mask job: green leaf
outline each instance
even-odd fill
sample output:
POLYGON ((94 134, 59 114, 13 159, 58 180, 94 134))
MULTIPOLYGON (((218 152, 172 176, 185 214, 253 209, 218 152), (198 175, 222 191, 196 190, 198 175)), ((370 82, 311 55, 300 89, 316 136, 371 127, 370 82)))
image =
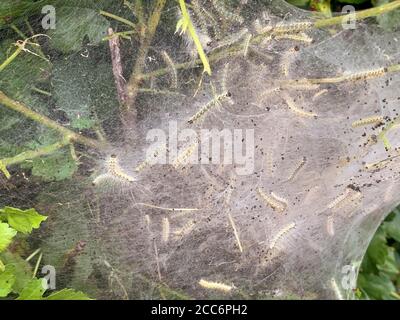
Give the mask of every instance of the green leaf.
POLYGON ((47 33, 51 38, 51 43, 55 49, 57 49, 65 53, 75 52, 81 50, 84 38, 87 36, 92 44, 98 44, 107 34, 107 30, 110 25, 107 19, 101 16, 98 11, 86 8, 64 6, 57 9, 57 26, 55 30, 51 30, 47 33))
POLYGON ((388 236, 399 242, 400 242, 400 212, 397 212, 394 216, 392 220, 384 222, 383 227, 386 232, 388 236))
POLYGON ((53 293, 44 299, 49 300, 92 300, 85 294, 79 291, 76 291, 72 289, 63 289, 59 291, 54 293, 53 293))
POLYGON ((389 253, 386 258, 384 264, 381 264, 377 265, 378 270, 379 268, 380 273, 385 275, 391 278, 391 279, 395 277, 399 272, 399 269, 400 265, 397 263, 396 258, 396 253, 394 249, 389 247, 389 253))
POLYGON ((0 211, 6 218, 10 226, 16 230, 25 234, 31 233, 32 229, 36 229, 40 227, 41 222, 46 220, 47 217, 39 214, 35 209, 21 210, 16 208, 10 207, 5 207, 5 208, 0 210, 0 211))
MULTIPOLYGON (((400 25, 400 10, 399 9, 377 16, 376 18, 379 24, 384 30, 388 31, 392 31, 398 29, 400 25)), ((380 6, 386 4, 390 2, 390 0, 372 0, 371 2, 375 7, 380 6)))
POLYGON ((331 17, 332 16, 331 5, 331 1, 329 0, 311 0, 310 4, 310 8, 316 11, 323 13, 323 15, 327 17, 331 17))
POLYGON ((44 281, 41 279, 32 279, 21 292, 19 296, 16 300, 41 300, 43 295, 43 294, 46 290, 44 286, 44 281))
POLYGON ((7 223, 0 223, 0 252, 7 248, 7 247, 11 242, 13 237, 16 235, 17 231, 11 228, 10 227, 7 223))
POLYGON ((384 275, 366 274, 360 274, 358 280, 358 286, 364 291, 365 291, 368 296, 373 299, 386 300, 393 300, 394 298, 390 293, 396 291, 396 289, 389 277, 384 275))
POLYGON ((8 296, 9 293, 12 292, 12 288, 15 282, 16 278, 14 274, 15 270, 15 268, 11 265, 7 265, 4 271, 0 273, 0 297, 4 297, 8 296))
POLYGON ((0 272, 3 272, 5 270, 5 266, 1 259, 0 260, 0 272))
POLYGON ((66 179, 71 178, 78 168, 76 161, 72 157, 69 151, 66 150, 55 153, 49 156, 40 158, 35 158, 32 162, 32 175, 40 177, 46 181, 61 181, 66 179))
POLYGON ((1 161, 0 159, 0 172, 2 172, 8 180, 11 176, 9 172, 8 172, 7 168, 1 161))
POLYGON ((19 256, 19 254, 10 252, 11 251, 6 251, 2 253, 1 252, 0 257, 6 266, 13 266, 15 269, 14 273, 16 280, 13 286, 13 292, 20 293, 27 284, 31 281, 32 277, 32 268, 30 264, 19 256))
POLYGON ((367 251, 367 254, 369 258, 370 258, 372 262, 378 265, 380 264, 384 264, 385 260, 389 253, 389 248, 387 245, 386 239, 386 235, 383 229, 379 228, 372 240, 367 251))

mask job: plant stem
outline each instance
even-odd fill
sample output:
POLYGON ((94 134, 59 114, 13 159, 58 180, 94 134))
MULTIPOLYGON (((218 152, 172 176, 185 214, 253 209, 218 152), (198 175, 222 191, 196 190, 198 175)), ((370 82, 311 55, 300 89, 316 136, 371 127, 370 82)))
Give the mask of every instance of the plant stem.
POLYGON ((85 137, 73 131, 62 126, 55 121, 30 109, 23 104, 12 99, 7 96, 0 90, 0 104, 1 104, 23 115, 28 118, 49 128, 57 131, 64 136, 64 138, 70 141, 74 141, 91 147, 100 148, 104 145, 98 141, 85 137))
POLYGON ((124 24, 129 26, 135 30, 136 30, 136 24, 126 19, 113 14, 102 10, 100 10, 100 14, 107 17, 111 18, 124 24))
MULTIPOLYGON (((163 9, 166 3, 166 0, 158 0, 151 15, 148 20, 146 33, 142 39, 137 58, 134 66, 132 74, 128 83, 127 88, 128 100, 125 106, 123 111, 129 111, 134 104, 138 93, 138 89, 142 79, 141 76, 148 52, 150 46, 159 22, 161 15, 163 9)), ((136 114, 136 109, 133 113, 136 114)))
POLYGON ((3 62, 0 66, 0 72, 4 70, 21 52, 23 49, 23 47, 22 46, 18 46, 18 47, 12 55, 3 62))
POLYGON ((24 162, 27 160, 29 160, 43 156, 49 155, 71 143, 68 139, 64 139, 62 140, 53 144, 45 146, 35 150, 31 150, 23 152, 13 157, 1 159, 1 163, 7 167, 13 165, 19 164, 24 162))

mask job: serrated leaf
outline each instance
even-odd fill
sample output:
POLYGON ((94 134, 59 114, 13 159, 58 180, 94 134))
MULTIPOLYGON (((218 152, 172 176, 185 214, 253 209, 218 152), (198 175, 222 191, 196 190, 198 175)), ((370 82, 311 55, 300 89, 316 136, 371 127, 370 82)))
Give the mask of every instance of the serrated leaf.
POLYGON ((31 281, 32 277, 32 268, 30 264, 19 256, 18 254, 6 251, 2 253, 1 252, 0 257, 5 265, 12 265, 15 269, 14 273, 16 277, 16 280, 13 286, 12 291, 16 293, 20 293, 27 284, 31 281))
POLYGON ((395 298, 391 294, 391 292, 395 292, 396 290, 390 278, 384 275, 366 274, 360 274, 358 280, 358 284, 362 289, 362 290, 366 292, 369 297, 373 299, 386 300, 392 300, 395 298))
POLYGON ((15 272, 15 268, 11 265, 7 265, 6 267, 5 265, 5 270, 2 272, 0 272, 0 297, 4 297, 8 296, 9 293, 12 292, 12 288, 15 282, 16 278, 14 272, 15 272))
POLYGON ((49 30, 48 34, 51 38, 51 43, 54 48, 66 53, 79 51, 82 47, 83 40, 87 36, 92 44, 98 44, 107 34, 107 30, 110 26, 108 21, 95 10, 87 8, 62 6, 63 7, 57 8, 57 16, 56 29, 52 30, 49 30))
POLYGON ((0 252, 7 248, 7 247, 11 242, 13 238, 17 233, 17 231, 11 228, 10 228, 9 224, 5 223, 0 223, 0 252))
POLYGON ((92 299, 82 292, 73 290, 74 289, 63 289, 59 291, 54 293, 53 293, 45 298, 47 300, 92 300, 92 299))
POLYGON ((386 258, 384 263, 382 264, 377 265, 377 267, 380 272, 380 274, 382 274, 386 275, 391 278, 395 277, 399 272, 399 266, 396 260, 395 251, 393 248, 389 248, 389 253, 386 258))
POLYGON ((61 181, 65 179, 71 178, 76 171, 78 167, 76 161, 72 157, 69 151, 66 150, 55 153, 49 156, 40 158, 35 158, 32 162, 32 175, 40 177, 46 181, 61 181))
POLYGON ((373 263, 377 264, 384 264, 385 260, 389 253, 389 248, 387 245, 386 235, 383 229, 379 228, 377 232, 371 241, 371 242, 367 251, 367 254, 373 263))
POLYGON ((386 232, 388 236, 399 242, 400 242, 400 212, 399 212, 394 215, 393 219, 389 221, 385 221, 385 222, 383 225, 383 227, 386 232))
POLYGON ((41 280, 43 279, 32 279, 21 292, 19 296, 16 300, 41 300, 43 295, 43 294, 46 290, 44 286, 44 281, 41 280))
POLYGON ((1 213, 5 215, 9 225, 16 230, 25 234, 31 233, 32 229, 36 229, 40 227, 41 222, 46 220, 47 217, 39 214, 35 209, 21 210, 16 208, 10 207, 6 207, 0 210, 1 213))

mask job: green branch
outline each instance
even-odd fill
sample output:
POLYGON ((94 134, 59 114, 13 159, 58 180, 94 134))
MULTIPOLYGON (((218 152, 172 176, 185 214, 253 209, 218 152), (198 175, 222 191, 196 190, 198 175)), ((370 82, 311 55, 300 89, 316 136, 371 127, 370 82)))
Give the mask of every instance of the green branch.
POLYGON ((44 126, 55 130, 61 134, 66 139, 70 141, 80 143, 92 147, 99 148, 104 145, 98 141, 85 137, 75 132, 60 125, 60 124, 53 120, 30 109, 23 104, 12 99, 7 96, 0 90, 0 103, 10 109, 17 112, 30 119, 44 126))

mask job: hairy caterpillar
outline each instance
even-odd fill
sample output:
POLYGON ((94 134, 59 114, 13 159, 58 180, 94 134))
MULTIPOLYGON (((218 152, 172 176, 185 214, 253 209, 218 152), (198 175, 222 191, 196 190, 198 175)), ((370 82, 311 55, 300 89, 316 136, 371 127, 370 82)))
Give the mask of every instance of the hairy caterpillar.
POLYGON ((152 163, 153 159, 157 158, 160 153, 161 152, 166 150, 166 145, 162 145, 161 147, 156 150, 155 151, 150 159, 146 159, 138 165, 136 166, 134 170, 137 172, 141 172, 143 170, 147 167, 152 165, 152 163))
POLYGON ((296 223, 292 222, 280 230, 271 241, 269 248, 270 250, 274 249, 279 241, 289 232, 296 227, 296 223))
POLYGON ((289 181, 293 180, 298 173, 304 166, 305 165, 307 160, 306 157, 303 157, 299 164, 296 167, 292 172, 288 178, 287 181, 289 181))
POLYGON ((178 80, 177 71, 175 67, 174 63, 171 58, 166 51, 162 51, 162 56, 164 60, 164 61, 167 65, 169 72, 170 70, 171 80, 171 87, 173 88, 177 88, 178 86, 178 80))
POLYGON ((237 244, 240 252, 242 253, 243 251, 243 247, 242 247, 238 232, 237 233, 237 229, 233 219, 230 213, 228 213, 228 218, 232 227, 237 244))
POLYGON ((358 188, 351 186, 347 186, 344 192, 344 193, 337 197, 337 198, 327 205, 327 208, 332 209, 336 207, 340 207, 342 206, 349 201, 352 201, 356 199, 361 197, 361 193, 358 189, 358 188))
POLYGON ((199 285, 204 288, 208 289, 221 291, 225 292, 229 292, 235 287, 233 286, 232 286, 217 282, 213 282, 202 279, 199 281, 199 285))
POLYGON ((227 20, 234 21, 240 23, 240 24, 243 23, 244 19, 239 15, 235 13, 228 10, 223 2, 223 0, 212 0, 212 3, 217 12, 223 17, 227 20))
POLYGON ((293 99, 287 94, 283 94, 283 97, 289 108, 291 110, 295 113, 301 116, 306 117, 317 117, 317 114, 310 112, 305 111, 297 107, 293 99))
POLYGON ((287 76, 289 75, 290 63, 291 65, 292 60, 295 55, 299 50, 300 49, 296 46, 292 48, 291 48, 283 54, 282 59, 281 66, 281 70, 284 75, 287 76))
POLYGON ((248 35, 248 30, 246 27, 238 32, 227 37, 223 40, 219 41, 216 46, 211 49, 210 52, 221 48, 224 47, 230 46, 236 43, 242 39, 247 33, 248 35))
POLYGON ((315 100, 324 94, 328 92, 328 89, 322 89, 313 96, 312 100, 315 100))
POLYGON ((349 75, 345 75, 344 78, 347 80, 352 81, 365 80, 374 78, 379 77, 385 74, 389 70, 385 67, 367 71, 365 71, 349 75))
POLYGON ((381 116, 373 116, 365 118, 353 122, 352 125, 353 128, 370 124, 380 123, 384 122, 384 118, 381 116))
POLYGON ((299 21, 301 22, 287 23, 280 23, 272 27, 271 33, 295 33, 303 31, 309 29, 313 27, 314 23, 309 21, 299 21))
POLYGON ((187 162, 187 161, 192 155, 198 147, 198 142, 196 139, 196 141, 178 155, 173 164, 176 170, 177 169, 181 166, 185 165, 187 162))
POLYGON ((194 220, 190 220, 180 229, 174 232, 174 235, 181 237, 183 237, 187 235, 194 229, 196 222, 194 220))
POLYGON ((223 92, 222 94, 218 95, 199 109, 199 111, 191 117, 188 121, 189 124, 192 124, 201 118, 201 117, 215 106, 217 106, 221 104, 221 102, 227 99, 230 99, 231 94, 228 92, 223 92))
POLYGON ((168 217, 164 217, 162 221, 162 239, 164 243, 168 242, 170 233, 170 223, 168 217))
POLYGON ((335 232, 334 227, 334 222, 333 218, 334 219, 333 215, 329 215, 326 222, 326 226, 327 232, 330 236, 334 236, 335 232))
POLYGON ((92 183, 95 185, 97 185, 101 183, 110 179, 120 182, 125 183, 131 183, 137 180, 136 179, 136 178, 128 174, 120 167, 117 156, 115 155, 111 155, 106 161, 105 168, 106 166, 107 172, 105 173, 100 175, 94 179, 92 183))
POLYGON ((290 40, 302 42, 309 44, 313 42, 313 39, 306 34, 305 33, 301 33, 299 34, 284 34, 276 35, 274 38, 277 40, 287 39, 290 40))
POLYGON ((281 212, 283 212, 287 207, 287 201, 284 199, 280 197, 279 197, 272 192, 270 193, 272 194, 268 195, 267 194, 263 192, 261 188, 258 188, 257 190, 262 199, 274 210, 281 212))
POLYGON ((243 56, 246 58, 247 57, 250 44, 252 37, 252 36, 250 33, 246 38, 244 44, 243 56))

